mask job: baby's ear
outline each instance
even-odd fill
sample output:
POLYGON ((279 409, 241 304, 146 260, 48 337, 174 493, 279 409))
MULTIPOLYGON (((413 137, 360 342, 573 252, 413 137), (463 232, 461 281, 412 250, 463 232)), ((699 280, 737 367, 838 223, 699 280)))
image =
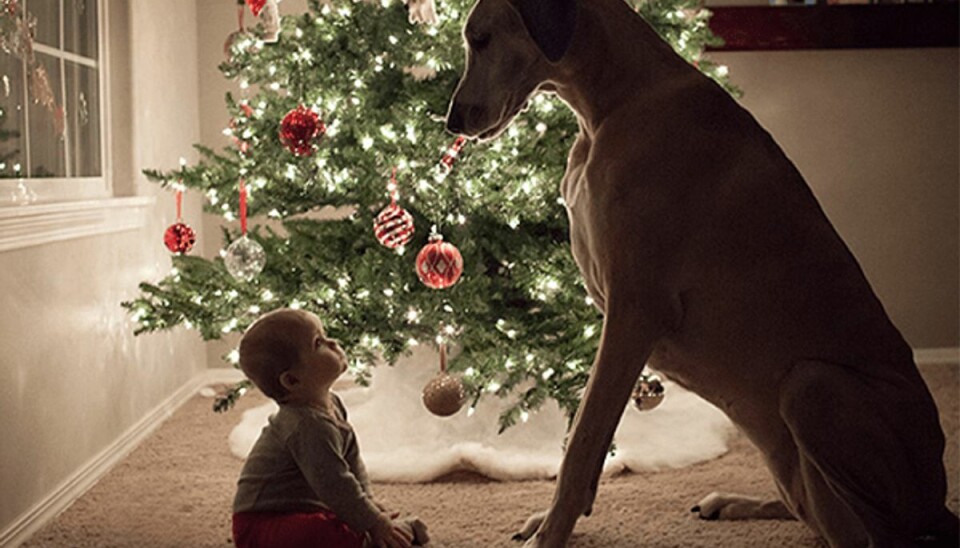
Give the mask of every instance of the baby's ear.
POLYGON ((300 382, 297 376, 292 372, 288 370, 281 373, 279 377, 279 381, 282 386, 289 391, 300 382))

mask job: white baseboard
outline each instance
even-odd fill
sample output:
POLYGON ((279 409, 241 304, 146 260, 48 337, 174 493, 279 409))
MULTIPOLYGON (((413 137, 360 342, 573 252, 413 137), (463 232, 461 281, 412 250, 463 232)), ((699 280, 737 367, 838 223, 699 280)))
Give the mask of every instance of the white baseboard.
POLYGON ((235 382, 244 379, 242 372, 232 369, 208 369, 197 374, 126 431, 111 444, 83 465, 38 503, 19 517, 10 525, 0 532, 0 547, 15 547, 26 541, 29 537, 54 518, 80 497, 114 466, 130 453, 180 407, 203 387, 215 383, 235 382))

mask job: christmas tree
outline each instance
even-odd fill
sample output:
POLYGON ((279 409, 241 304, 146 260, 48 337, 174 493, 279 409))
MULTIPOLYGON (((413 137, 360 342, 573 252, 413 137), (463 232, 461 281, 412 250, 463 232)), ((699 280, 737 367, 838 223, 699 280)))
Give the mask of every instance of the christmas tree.
MULTIPOLYGON (((457 143, 444 129, 444 116, 464 63, 461 29, 473 0, 444 0, 436 5, 437 20, 431 24, 410 23, 406 6, 398 0, 376 2, 309 2, 310 12, 283 18, 278 42, 265 43, 263 26, 234 34, 222 72, 238 84, 238 94, 225 97, 234 146, 217 151, 199 145, 200 163, 169 172, 145 170, 147 177, 165 186, 186 187, 206 195, 206 209, 234 222, 240 217, 242 204, 251 217, 249 238, 264 248, 264 270, 250 279, 230 275, 222 257, 173 256, 173 271, 159 282, 140 284, 141 297, 123 304, 139 323, 137 334, 185 325, 209 340, 243 330, 262 313, 278 307, 300 307, 316 312, 352 358, 351 371, 360 384, 369 380, 370 366, 381 360, 391 364, 414 345, 449 343, 454 350, 448 367, 459 374, 473 403, 485 394, 512 398, 512 404, 499 418, 504 429, 551 397, 572 418, 598 344, 601 316, 587 296, 568 246, 567 218, 557 189, 578 124, 568 108, 552 95, 541 94, 497 141, 457 143), (434 231, 459 249, 463 260, 462 276, 453 286, 437 290, 422 284, 414 267, 416 255, 434 231), (392 249, 379 243, 373 229, 377 215, 392 202, 388 184, 395 169, 397 205, 411 214, 416 229, 407 245, 392 249), (248 196, 241 205, 241 180, 248 196)), ((651 0, 635 7, 679 53, 726 87, 725 70, 700 57, 704 47, 719 41, 707 28, 708 13, 691 0, 651 0)), ((249 386, 241 382, 214 406, 224 410, 249 386)), ((242 238, 244 230, 226 222, 223 232, 224 245, 242 238)), ((223 357, 236 364, 236 351, 223 357)))

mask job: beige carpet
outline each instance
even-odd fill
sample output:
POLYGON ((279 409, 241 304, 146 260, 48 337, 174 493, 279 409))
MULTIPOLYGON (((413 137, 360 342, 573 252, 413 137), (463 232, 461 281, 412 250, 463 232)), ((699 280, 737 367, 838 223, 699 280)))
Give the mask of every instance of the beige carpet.
MULTIPOLYGON (((240 417, 241 410, 264 403, 261 395, 243 397, 237 410, 222 415, 208 411, 212 400, 198 396, 191 399, 138 448, 71 507, 31 538, 24 546, 107 547, 197 547, 230 545, 230 505, 241 462, 231 455, 225 439, 240 417)), ((715 489, 767 496, 776 492, 756 450, 740 436, 733 441, 731 451, 719 459, 683 469, 651 473, 622 475, 602 481, 593 516, 579 520, 570 547, 719 547, 821 546, 817 539, 800 523, 787 521, 711 522, 698 520, 688 509, 703 495, 715 489)), ((549 505, 554 483, 546 481, 499 483, 464 474, 429 484, 374 484, 375 493, 389 505, 420 516, 429 525, 437 546, 463 548, 518 545, 508 539, 529 513, 549 505)), ((957 436, 960 425, 960 369, 954 366, 933 366, 922 369, 938 403, 949 446, 945 456, 949 473, 949 506, 956 512, 960 503, 960 448, 957 436)))

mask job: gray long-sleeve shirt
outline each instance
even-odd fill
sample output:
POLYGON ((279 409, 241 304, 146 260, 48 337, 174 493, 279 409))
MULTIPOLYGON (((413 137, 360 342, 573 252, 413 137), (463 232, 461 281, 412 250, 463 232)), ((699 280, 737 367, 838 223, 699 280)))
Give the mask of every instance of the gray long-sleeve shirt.
POLYGON ((348 424, 346 411, 339 397, 333 394, 337 418, 332 417, 311 407, 282 405, 277 413, 271 416, 243 466, 233 506, 233 512, 307 512, 322 509, 330 510, 357 532, 365 532, 374 525, 380 512, 370 497, 368 479, 352 427, 348 424))

